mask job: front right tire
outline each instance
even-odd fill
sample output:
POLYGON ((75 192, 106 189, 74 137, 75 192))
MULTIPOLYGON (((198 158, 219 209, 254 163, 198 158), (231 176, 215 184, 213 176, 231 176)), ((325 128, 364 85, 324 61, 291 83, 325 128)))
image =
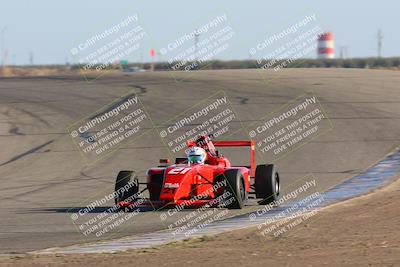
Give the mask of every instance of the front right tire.
POLYGON ((258 203, 262 205, 268 204, 273 202, 277 200, 280 192, 280 182, 279 175, 274 164, 266 164, 264 165, 259 165, 256 167, 255 180, 255 188, 256 198, 262 198, 258 203))
POLYGON ((242 209, 247 198, 247 193, 245 189, 245 184, 243 176, 239 169, 230 169, 225 171, 224 176, 226 180, 225 193, 227 197, 222 205, 230 209, 242 209))

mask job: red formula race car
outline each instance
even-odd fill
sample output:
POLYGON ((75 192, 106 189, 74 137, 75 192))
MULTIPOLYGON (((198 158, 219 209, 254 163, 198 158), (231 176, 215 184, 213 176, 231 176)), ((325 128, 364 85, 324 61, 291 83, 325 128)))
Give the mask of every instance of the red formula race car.
POLYGON ((255 166, 255 141, 212 141, 210 136, 201 136, 195 141, 187 141, 188 149, 195 152, 204 151, 204 155, 192 155, 182 158, 176 158, 175 164, 169 164, 169 160, 161 158, 159 167, 149 169, 147 173, 147 182, 139 183, 134 171, 119 171, 115 186, 115 204, 121 208, 128 208, 134 206, 150 206, 157 208, 180 206, 185 207, 199 207, 206 204, 216 207, 225 207, 231 209, 239 209, 243 207, 250 194, 254 195, 259 204, 267 204, 277 199, 280 191, 280 181, 279 175, 274 165, 268 164, 255 166), (217 147, 250 147, 250 166, 232 166, 229 160, 218 152, 217 147), (149 198, 140 197, 145 190, 149 190, 149 198), (141 191, 140 185, 145 186, 141 191), (192 159, 199 159, 198 163, 192 159))

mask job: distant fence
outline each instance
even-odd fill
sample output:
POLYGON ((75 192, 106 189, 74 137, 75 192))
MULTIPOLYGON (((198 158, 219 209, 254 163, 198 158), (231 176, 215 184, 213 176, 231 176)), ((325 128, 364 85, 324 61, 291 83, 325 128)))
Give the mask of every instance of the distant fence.
MULTIPOLYGON (((362 58, 340 59, 299 59, 288 64, 287 68, 383 68, 400 69, 400 57, 392 57, 390 58, 362 58)), ((231 60, 229 61, 214 60, 201 63, 196 69, 245 69, 258 68, 259 66, 255 60, 231 60)), ((171 70, 171 65, 166 62, 158 62, 154 64, 154 70, 171 70)), ((36 65, 34 66, 17 66, 20 68, 65 68, 65 65, 36 65)), ((152 63, 130 63, 125 67, 139 67, 143 69, 151 69, 152 63)), ((121 65, 110 65, 107 69, 121 69, 121 65)), ((68 67, 73 70, 83 67, 82 65, 72 65, 68 67)))
MULTIPOLYGON (((395 57, 391 58, 365 58, 343 59, 299 59, 288 64, 288 68, 400 68, 400 57, 395 57)), ((259 66, 255 60, 238 60, 226 61, 214 60, 205 62, 199 65, 198 69, 243 69, 258 68, 259 66)), ((154 63, 154 65, 156 70, 167 70, 171 69, 170 65, 166 62, 154 63)), ((144 64, 132 64, 132 66, 138 66, 147 69, 151 68, 151 63, 146 63, 144 64)))

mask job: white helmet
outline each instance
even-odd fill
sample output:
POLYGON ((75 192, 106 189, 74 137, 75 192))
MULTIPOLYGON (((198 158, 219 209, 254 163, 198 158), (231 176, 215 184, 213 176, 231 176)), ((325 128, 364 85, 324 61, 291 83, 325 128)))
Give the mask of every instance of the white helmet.
POLYGON ((192 147, 187 151, 188 163, 191 164, 204 164, 205 160, 206 160, 206 152, 203 148, 199 147, 192 147))

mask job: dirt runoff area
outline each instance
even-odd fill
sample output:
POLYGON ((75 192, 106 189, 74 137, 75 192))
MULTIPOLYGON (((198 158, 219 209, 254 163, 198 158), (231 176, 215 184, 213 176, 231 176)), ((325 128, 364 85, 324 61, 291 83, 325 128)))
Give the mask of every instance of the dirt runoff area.
POLYGON ((327 207, 292 229, 277 237, 270 235, 262 236, 258 228, 242 230, 221 234, 217 236, 192 239, 153 248, 128 251, 114 254, 66 255, 39 256, 25 255, 0 258, 0 266, 94 266, 98 267, 125 266, 264 266, 400 266, 400 232, 398 228, 400 220, 400 176, 388 186, 369 194, 327 207))

